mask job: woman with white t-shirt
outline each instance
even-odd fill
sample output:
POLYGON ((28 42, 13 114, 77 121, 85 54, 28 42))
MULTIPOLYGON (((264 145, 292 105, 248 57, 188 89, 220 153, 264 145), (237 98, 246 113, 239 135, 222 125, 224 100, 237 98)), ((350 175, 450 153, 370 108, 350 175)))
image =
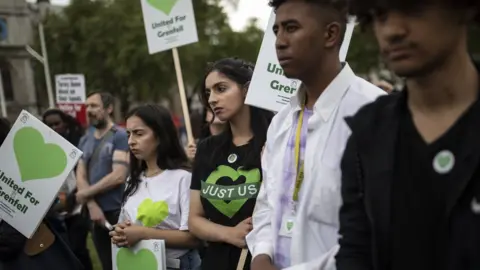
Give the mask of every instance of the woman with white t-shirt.
POLYGON ((189 170, 189 162, 183 148, 180 144, 179 138, 169 111, 160 105, 142 105, 131 111, 127 116, 126 127, 129 136, 130 156, 130 176, 128 180, 123 200, 123 205, 118 224, 111 233, 113 243, 120 247, 130 247, 142 240, 157 239, 165 240, 166 248, 166 258, 180 263, 180 268, 171 268, 167 265, 167 269, 199 269, 201 261, 197 249, 199 242, 188 230, 189 202, 189 192, 191 177, 189 170))

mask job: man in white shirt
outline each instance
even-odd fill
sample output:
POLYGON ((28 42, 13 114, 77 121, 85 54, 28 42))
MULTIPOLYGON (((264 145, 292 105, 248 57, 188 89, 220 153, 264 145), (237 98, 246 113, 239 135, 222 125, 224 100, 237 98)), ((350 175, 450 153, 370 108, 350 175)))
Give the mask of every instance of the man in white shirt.
POLYGON ((334 256, 338 248, 338 212, 341 204, 339 163, 350 131, 343 118, 353 114, 361 107, 385 92, 355 75, 348 64, 339 62, 339 53, 348 20, 346 0, 317 1, 313 0, 271 0, 270 5, 275 9, 276 19, 273 29, 277 37, 276 46, 278 59, 287 77, 302 80, 302 86, 292 98, 289 105, 285 106, 273 119, 267 135, 267 142, 262 158, 263 181, 253 218, 253 230, 247 237, 247 242, 253 258, 251 270, 288 269, 335 269, 334 256))

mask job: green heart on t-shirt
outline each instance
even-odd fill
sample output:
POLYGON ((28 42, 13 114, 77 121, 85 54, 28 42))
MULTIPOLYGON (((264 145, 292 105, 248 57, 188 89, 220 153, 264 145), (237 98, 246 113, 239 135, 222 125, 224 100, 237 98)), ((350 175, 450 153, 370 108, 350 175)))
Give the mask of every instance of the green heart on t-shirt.
POLYGON ((141 204, 138 206, 138 210, 136 218, 137 220, 141 221, 144 226, 149 227, 154 227, 161 223, 168 217, 169 213, 169 208, 167 202, 161 201, 153 202, 150 198, 146 198, 148 199, 143 200, 141 204))
POLYGON ((147 249, 143 249, 139 250, 136 254, 128 248, 121 248, 118 252, 116 258, 116 264, 118 270, 131 270, 135 269, 148 270, 158 270, 158 264, 157 259, 154 253, 147 249))
MULTIPOLYGON (((218 180, 224 177, 228 177, 234 182, 238 180, 241 176, 244 176, 246 180, 245 183, 248 184, 259 183, 261 179, 260 171, 258 168, 250 170, 243 170, 239 168, 235 170, 229 166, 221 165, 209 175, 209 176, 205 182, 211 184, 216 184, 218 180)), ((242 207, 249 199, 236 199, 232 200, 228 203, 220 199, 216 199, 208 198, 207 200, 220 212, 231 219, 242 207)))

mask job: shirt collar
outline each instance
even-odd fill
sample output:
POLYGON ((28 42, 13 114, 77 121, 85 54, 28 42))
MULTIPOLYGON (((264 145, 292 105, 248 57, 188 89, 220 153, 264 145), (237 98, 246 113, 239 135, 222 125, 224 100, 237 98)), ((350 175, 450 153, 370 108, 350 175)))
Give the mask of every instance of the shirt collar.
MULTIPOLYGON (((339 103, 349 87, 356 76, 346 61, 343 67, 339 74, 335 77, 320 96, 314 105, 313 109, 314 113, 319 113, 323 120, 327 121, 339 103)), ((293 110, 297 111, 301 110, 302 103, 305 95, 305 90, 303 87, 299 87, 299 89, 295 95, 291 97, 290 101, 290 105, 293 110)))

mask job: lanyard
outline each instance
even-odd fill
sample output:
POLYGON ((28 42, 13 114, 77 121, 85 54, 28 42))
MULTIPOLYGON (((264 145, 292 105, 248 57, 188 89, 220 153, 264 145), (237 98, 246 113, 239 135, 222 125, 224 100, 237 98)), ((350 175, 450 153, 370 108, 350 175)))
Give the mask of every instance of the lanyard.
POLYGON ((302 129, 304 114, 305 106, 302 106, 302 109, 299 115, 298 120, 295 138, 295 143, 294 147, 295 155, 295 166, 297 171, 296 175, 295 188, 294 186, 293 200, 298 203, 298 197, 300 188, 302 184, 304 177, 304 162, 300 162, 300 151, 301 137, 302 129))

